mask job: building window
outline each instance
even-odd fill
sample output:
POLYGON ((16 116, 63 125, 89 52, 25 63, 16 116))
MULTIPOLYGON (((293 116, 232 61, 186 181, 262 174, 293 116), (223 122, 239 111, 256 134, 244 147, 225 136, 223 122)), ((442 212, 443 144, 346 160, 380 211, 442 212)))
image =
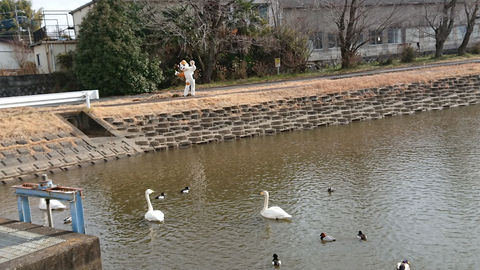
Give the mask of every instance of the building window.
POLYGON ((408 28, 406 30, 406 43, 415 43, 419 42, 420 38, 420 29, 416 29, 408 28))
POLYGON ((372 45, 383 44, 382 33, 382 31, 379 32, 375 31, 370 31, 369 35, 370 37, 370 39, 369 44, 372 45))
POLYGON ((268 18, 268 6, 264 5, 258 7, 260 17, 263 18, 268 18))
POLYGON ((401 40, 402 38, 401 33, 401 29, 389 29, 388 32, 388 43, 391 44, 398 44, 402 43, 401 40))
POLYGON ((328 48, 335 48, 337 45, 337 35, 333 33, 329 33, 328 36, 328 48))
POLYGON ((313 46, 314 50, 319 50, 323 49, 323 38, 322 40, 323 33, 319 32, 312 34, 312 36, 310 38, 311 41, 313 46))
POLYGON ((40 66, 41 66, 40 61, 40 54, 36 54, 37 61, 37 65, 40 66))
POLYGON ((463 40, 466 34, 467 29, 467 25, 461 25, 456 27, 457 33, 457 38, 463 40))

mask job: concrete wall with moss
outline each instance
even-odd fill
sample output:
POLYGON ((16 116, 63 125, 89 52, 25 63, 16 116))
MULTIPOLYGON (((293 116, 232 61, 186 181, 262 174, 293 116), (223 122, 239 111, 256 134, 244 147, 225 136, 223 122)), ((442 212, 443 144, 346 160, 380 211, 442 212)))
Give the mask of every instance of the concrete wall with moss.
POLYGON ((49 93, 51 92, 55 85, 55 82, 53 77, 49 75, 33 74, 35 75, 9 76, 0 76, 0 98, 3 97, 21 96, 49 93))

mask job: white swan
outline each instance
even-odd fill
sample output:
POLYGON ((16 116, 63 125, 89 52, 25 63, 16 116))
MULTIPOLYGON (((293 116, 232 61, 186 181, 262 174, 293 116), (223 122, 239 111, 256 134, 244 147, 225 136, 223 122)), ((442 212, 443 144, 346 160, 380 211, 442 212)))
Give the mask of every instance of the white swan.
MULTIPOLYGON (((54 199, 50 199, 50 208, 53 210, 57 210, 64 209, 67 207, 59 201, 54 199)), ((44 198, 40 198, 39 207, 42 210, 47 210, 46 199, 44 198)))
POLYGON ((326 234, 322 232, 320 235, 321 240, 324 241, 329 242, 336 241, 336 240, 333 236, 327 235, 326 234))
POLYGON ((149 196, 150 194, 154 193, 154 191, 150 189, 147 189, 145 192, 145 196, 147 201, 148 207, 148 211, 145 215, 145 219, 149 221, 155 221, 162 222, 164 219, 164 214, 159 210, 153 210, 153 209, 149 196))
POLYGON ((404 260, 401 262, 397 263, 397 268, 395 269, 400 270, 410 270, 410 265, 409 267, 410 262, 408 260, 404 260))
POLYGON ((265 196, 264 206, 260 213, 263 217, 271 219, 284 219, 291 218, 291 215, 290 215, 278 206, 275 206, 268 208, 269 193, 267 191, 263 191, 259 194, 265 196))

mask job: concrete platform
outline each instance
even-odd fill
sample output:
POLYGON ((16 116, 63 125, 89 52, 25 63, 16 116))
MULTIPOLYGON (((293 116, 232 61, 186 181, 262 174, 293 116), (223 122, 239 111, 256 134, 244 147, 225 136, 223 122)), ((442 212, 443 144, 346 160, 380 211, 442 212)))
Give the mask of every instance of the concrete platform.
POLYGON ((102 269, 100 242, 98 237, 89 235, 81 234, 19 221, 0 218, 0 269, 11 270, 57 270, 62 270, 66 269, 73 270, 91 270, 102 269))

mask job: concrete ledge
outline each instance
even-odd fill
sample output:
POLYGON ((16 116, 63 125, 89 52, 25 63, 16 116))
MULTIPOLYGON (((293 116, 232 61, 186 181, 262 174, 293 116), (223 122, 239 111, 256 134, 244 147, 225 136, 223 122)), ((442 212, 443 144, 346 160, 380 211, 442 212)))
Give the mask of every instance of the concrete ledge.
POLYGON ((0 226, 22 231, 39 234, 43 236, 59 238, 66 241, 50 246, 0 264, 0 269, 31 270, 62 270, 66 269, 77 270, 91 269, 90 270, 102 269, 100 242, 98 237, 94 236, 76 233, 48 227, 44 227, 39 225, 0 218, 0 226))

